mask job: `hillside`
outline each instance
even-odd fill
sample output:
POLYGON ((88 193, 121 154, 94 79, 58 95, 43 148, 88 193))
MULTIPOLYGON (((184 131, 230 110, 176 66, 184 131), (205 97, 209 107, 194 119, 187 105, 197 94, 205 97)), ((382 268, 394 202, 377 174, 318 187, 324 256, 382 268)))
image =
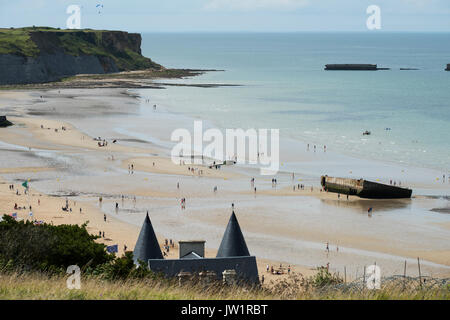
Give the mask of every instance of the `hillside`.
POLYGON ((136 33, 130 33, 118 31, 92 30, 88 29, 80 30, 65 30, 43 27, 29 27, 17 29, 0 29, 0 84, 14 84, 39 83, 59 80, 65 77, 80 74, 102 74, 115 72, 150 69, 160 70, 164 67, 141 55, 141 35, 136 33))

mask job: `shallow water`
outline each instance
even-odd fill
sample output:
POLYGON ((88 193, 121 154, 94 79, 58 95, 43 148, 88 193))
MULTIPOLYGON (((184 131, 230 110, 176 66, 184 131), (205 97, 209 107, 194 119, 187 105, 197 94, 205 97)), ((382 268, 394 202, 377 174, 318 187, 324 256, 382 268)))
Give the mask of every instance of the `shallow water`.
POLYGON ((147 93, 152 103, 163 104, 171 111, 210 120, 219 128, 279 128, 281 136, 310 144, 327 145, 328 150, 369 159, 392 161, 401 166, 408 165, 433 168, 443 173, 450 171, 450 144, 448 140, 450 133, 450 72, 445 72, 450 46, 450 33, 381 33, 377 34, 359 33, 300 33, 278 34, 143 34, 142 53, 165 66, 180 67, 225 69, 225 72, 213 72, 185 81, 199 83, 237 83, 243 87, 223 87, 207 89, 179 87, 169 87, 165 90, 154 90, 147 93), (392 70, 371 72, 323 71, 326 63, 373 63, 392 70), (401 67, 420 68, 413 71, 399 71, 401 67), (361 136, 364 130, 372 131, 370 136, 361 136))

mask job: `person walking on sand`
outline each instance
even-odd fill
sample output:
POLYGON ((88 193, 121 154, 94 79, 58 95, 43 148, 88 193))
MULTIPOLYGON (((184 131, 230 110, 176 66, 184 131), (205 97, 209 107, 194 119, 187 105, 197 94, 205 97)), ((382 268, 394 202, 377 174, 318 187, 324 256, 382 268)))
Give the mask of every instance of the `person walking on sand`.
POLYGON ((326 250, 329 254, 329 244, 327 241, 326 246, 326 250))
POLYGON ((106 214, 104 214, 104 222, 106 222, 107 218, 106 219, 106 214))

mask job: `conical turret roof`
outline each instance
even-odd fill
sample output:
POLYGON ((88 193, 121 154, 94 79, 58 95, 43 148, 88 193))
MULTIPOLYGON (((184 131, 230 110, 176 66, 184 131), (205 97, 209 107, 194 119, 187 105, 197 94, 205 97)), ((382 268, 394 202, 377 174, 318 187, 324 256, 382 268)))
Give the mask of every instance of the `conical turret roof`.
POLYGON ((147 214, 143 224, 137 241, 134 249, 133 256, 134 262, 136 263, 140 260, 147 262, 148 259, 164 259, 160 248, 153 228, 147 211, 147 214))
POLYGON ((242 233, 234 211, 233 211, 229 221, 220 245, 217 255, 217 257, 227 257, 246 256, 250 256, 244 237, 242 233))

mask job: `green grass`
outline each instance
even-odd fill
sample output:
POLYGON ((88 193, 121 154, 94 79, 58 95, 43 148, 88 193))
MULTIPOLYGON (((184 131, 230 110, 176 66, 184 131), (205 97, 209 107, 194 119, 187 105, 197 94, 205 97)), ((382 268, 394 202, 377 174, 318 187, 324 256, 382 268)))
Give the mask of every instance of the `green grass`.
POLYGON ((11 30, 7 29, 0 29, 0 54, 15 54, 25 56, 35 56, 39 54, 39 50, 35 43, 31 40, 29 32, 25 30, 21 29, 15 29, 11 30))

